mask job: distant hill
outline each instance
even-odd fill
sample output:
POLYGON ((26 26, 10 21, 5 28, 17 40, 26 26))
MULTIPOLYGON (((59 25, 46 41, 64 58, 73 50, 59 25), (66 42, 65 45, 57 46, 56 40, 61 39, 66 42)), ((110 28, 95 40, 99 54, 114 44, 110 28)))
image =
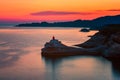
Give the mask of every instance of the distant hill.
POLYGON ((106 25, 113 24, 120 24, 120 15, 115 15, 117 16, 107 16, 101 17, 91 20, 79 20, 64 22, 58 22, 50 23, 46 22, 36 23, 31 23, 19 24, 15 26, 19 27, 87 27, 91 29, 98 29, 96 30, 103 28, 101 27, 106 25))

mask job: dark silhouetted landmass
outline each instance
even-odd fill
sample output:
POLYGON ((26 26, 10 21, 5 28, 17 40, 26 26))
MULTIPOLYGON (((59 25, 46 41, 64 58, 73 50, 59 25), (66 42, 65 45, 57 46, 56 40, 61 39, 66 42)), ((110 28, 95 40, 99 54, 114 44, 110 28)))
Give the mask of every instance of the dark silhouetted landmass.
POLYGON ((15 26, 19 27, 87 27, 91 29, 98 29, 96 30, 100 29, 99 30, 104 26, 110 24, 120 24, 120 15, 115 15, 117 16, 107 16, 101 17, 91 20, 79 20, 64 22, 58 22, 50 23, 46 22, 36 23, 31 23, 19 24, 15 26))
POLYGON ((107 58, 111 60, 118 61, 120 60, 120 24, 110 24, 112 25, 108 25, 102 29, 94 35, 87 41, 81 44, 75 45, 83 48, 85 48, 92 49, 92 50, 96 48, 97 48, 97 51, 102 55, 107 58))

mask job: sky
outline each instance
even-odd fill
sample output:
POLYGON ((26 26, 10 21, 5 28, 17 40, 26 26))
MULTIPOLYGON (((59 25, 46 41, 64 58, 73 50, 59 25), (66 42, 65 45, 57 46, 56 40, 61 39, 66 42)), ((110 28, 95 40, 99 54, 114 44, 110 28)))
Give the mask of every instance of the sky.
POLYGON ((0 21, 12 22, 16 21, 17 22, 22 21, 26 22, 28 21, 32 22, 45 21, 51 22, 62 21, 68 21, 80 19, 85 20, 90 20, 101 16, 112 15, 116 15, 120 14, 120 0, 0 0, 0 21))

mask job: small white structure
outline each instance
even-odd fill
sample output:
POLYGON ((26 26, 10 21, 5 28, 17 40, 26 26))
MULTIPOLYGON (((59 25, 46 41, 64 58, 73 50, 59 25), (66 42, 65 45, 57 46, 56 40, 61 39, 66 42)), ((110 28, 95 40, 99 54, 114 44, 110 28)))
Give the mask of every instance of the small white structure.
POLYGON ((51 40, 49 40, 51 41, 46 43, 44 48, 55 48, 64 47, 66 46, 62 44, 61 41, 60 41, 56 39, 55 39, 54 35, 51 40))

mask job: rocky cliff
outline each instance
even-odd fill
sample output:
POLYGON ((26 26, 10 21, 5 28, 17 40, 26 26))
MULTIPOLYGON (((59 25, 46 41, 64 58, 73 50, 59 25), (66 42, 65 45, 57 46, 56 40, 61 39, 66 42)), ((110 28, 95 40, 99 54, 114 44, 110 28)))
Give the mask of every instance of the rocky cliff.
POLYGON ((109 59, 114 60, 119 60, 120 58, 120 24, 111 24, 113 25, 109 25, 105 27, 105 28, 101 30, 97 33, 91 37, 92 38, 82 44, 78 44, 77 46, 90 49, 93 48, 98 48, 99 46, 98 52, 101 52, 101 55, 109 59), (102 46, 102 49, 104 45, 104 50, 103 48, 102 50, 100 46, 102 46))

